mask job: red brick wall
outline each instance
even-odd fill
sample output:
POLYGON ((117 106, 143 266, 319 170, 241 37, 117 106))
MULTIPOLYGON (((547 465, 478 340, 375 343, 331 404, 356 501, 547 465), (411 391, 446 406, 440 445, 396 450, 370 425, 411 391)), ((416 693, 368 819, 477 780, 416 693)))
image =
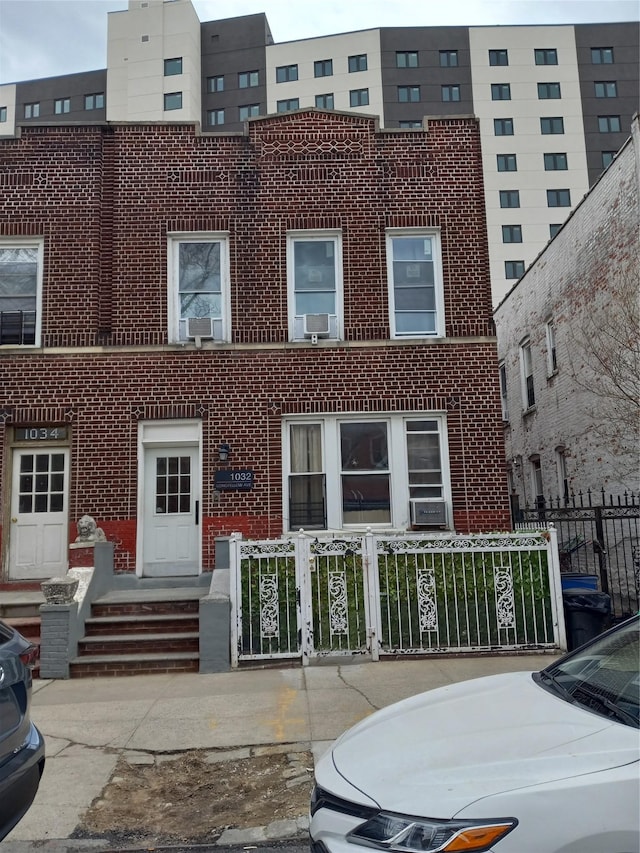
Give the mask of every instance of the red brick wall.
POLYGON ((297 412, 376 411, 447 411, 455 522, 460 531, 507 528, 509 521, 486 242, 479 135, 475 119, 433 120, 425 133, 376 133, 374 121, 359 116, 322 114, 312 110, 251 122, 248 136, 198 136, 191 126, 29 127, 15 140, 0 140, 0 235, 44 235, 43 351, 0 351, 1 410, 7 425, 68 421, 72 436, 72 519, 85 512, 94 514, 110 539, 116 540, 118 568, 135 568, 137 419, 203 416, 205 566, 212 566, 214 536, 239 530, 256 537, 281 533, 280 429, 282 414, 297 412), (228 230, 230 234, 233 344, 196 348, 167 345, 166 233, 175 230, 228 230), (343 229, 345 343, 287 346, 286 230, 317 227, 343 229), (434 226, 441 228, 447 342, 390 341, 386 276, 385 227, 434 226), (214 451, 223 439, 232 441, 234 465, 256 470, 254 491, 225 493, 213 504, 214 451))

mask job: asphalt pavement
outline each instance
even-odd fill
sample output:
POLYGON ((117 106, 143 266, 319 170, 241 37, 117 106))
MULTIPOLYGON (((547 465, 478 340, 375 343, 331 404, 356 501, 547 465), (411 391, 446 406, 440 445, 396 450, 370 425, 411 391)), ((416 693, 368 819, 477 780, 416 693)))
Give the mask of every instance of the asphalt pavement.
MULTIPOLYGON (((343 731, 378 709, 416 693, 471 678, 503 672, 539 669, 551 662, 553 655, 521 655, 388 660, 374 662, 341 661, 296 668, 245 669, 225 673, 144 675, 131 677, 33 681, 32 718, 46 739, 46 769, 32 808, 0 846, 1 853, 23 853, 37 849, 46 853, 111 850, 107 840, 78 841, 71 838, 84 813, 106 786, 121 755, 144 763, 153 756, 197 749, 215 750, 278 744, 303 744, 317 759, 343 731)), ((220 846, 239 846, 306 836, 306 814, 298 820, 244 830, 228 830, 216 843, 220 846)))

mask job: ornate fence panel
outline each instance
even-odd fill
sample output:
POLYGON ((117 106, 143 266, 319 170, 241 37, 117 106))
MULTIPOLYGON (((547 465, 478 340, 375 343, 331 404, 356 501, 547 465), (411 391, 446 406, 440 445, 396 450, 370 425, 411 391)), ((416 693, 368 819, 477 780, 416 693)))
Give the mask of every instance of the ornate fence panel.
POLYGON ((360 537, 325 539, 312 538, 302 532, 292 540, 244 541, 236 534, 230 542, 232 606, 232 662, 235 667, 242 660, 300 658, 304 664, 317 657, 369 653, 374 660, 383 655, 500 650, 560 648, 566 647, 556 532, 552 530, 469 536, 379 536, 369 533, 360 537))
POLYGON ((231 629, 231 651, 232 665, 237 667, 239 659, 266 659, 298 657, 302 654, 300 596, 302 581, 300 574, 300 563, 296 540, 245 541, 235 534, 230 542, 232 624, 231 629))
POLYGON ((307 610, 305 651, 311 656, 328 655, 360 654, 371 650, 371 624, 369 586, 362 537, 350 539, 319 540, 308 543, 309 591, 307 610))
POLYGON ((597 495, 589 491, 563 499, 542 500, 535 508, 527 507, 519 511, 519 520, 527 524, 554 525, 558 532, 561 571, 598 575, 600 588, 611 596, 613 615, 620 620, 640 609, 640 501, 637 495, 607 496, 603 491, 597 495))
POLYGON ((420 537, 376 538, 377 564, 380 598, 381 631, 379 637, 380 655, 450 651, 537 649, 562 645, 564 631, 559 624, 562 612, 556 567, 552 566, 553 554, 550 541, 552 534, 531 533, 459 537, 426 538, 420 537))

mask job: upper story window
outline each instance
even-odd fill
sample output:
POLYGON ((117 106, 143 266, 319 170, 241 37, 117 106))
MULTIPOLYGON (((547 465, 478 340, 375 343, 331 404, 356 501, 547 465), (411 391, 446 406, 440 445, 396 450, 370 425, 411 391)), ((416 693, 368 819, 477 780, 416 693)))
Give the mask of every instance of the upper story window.
POLYGON ((423 121, 419 119, 414 119, 412 120, 399 120, 399 128, 404 129, 423 129, 423 121))
POLYGON ((554 320, 549 320, 546 324, 547 363, 547 375, 550 376, 557 372, 558 365, 557 360, 556 337, 554 320))
POLYGON ((207 78, 207 91, 210 93, 215 93, 224 91, 224 75, 216 75, 207 78))
POLYGON ((333 93, 327 93, 323 94, 315 95, 315 107, 322 109, 334 109, 334 97, 333 93))
POLYGON ((500 208, 520 208, 520 197, 519 190, 501 190, 499 193, 500 208))
POLYGON ((417 68, 419 64, 418 59, 418 51, 396 51, 396 68, 417 68))
POLYGON ((592 64, 614 64, 614 52, 613 47, 596 47, 591 49, 591 60, 592 64))
POLYGON ((333 59, 323 59, 325 60, 314 61, 314 77, 319 78, 319 77, 332 76, 333 74, 333 59))
POLYGON ((60 98, 54 100, 54 114, 58 115, 59 114, 70 113, 70 98, 60 98))
POLYGON ((534 49, 535 65, 558 65, 557 49, 546 48, 544 49, 534 49))
POLYGON ((525 270, 525 265, 523 260, 507 260, 505 263, 505 279, 517 279, 521 278, 525 270))
POLYGON ((607 168, 614 159, 616 155, 617 151, 601 151, 601 162, 603 168, 607 168))
POLYGON ((311 339, 315 336, 327 338, 342 338, 343 317, 342 304, 343 294, 342 247, 341 233, 336 232, 300 232, 287 235, 287 263, 289 310, 289 335, 291 340, 311 339))
POLYGON ((243 105, 239 106, 239 121, 245 121, 251 117, 259 116, 260 112, 260 104, 250 104, 248 105, 243 105))
POLYGON ((367 54, 360 54, 358 55, 353 55, 348 57, 348 69, 349 73, 359 72, 362 71, 366 71, 368 66, 367 61, 367 54))
POLYGON ((420 86, 398 86, 398 100, 400 103, 409 102, 420 102, 420 86))
POLYGON ((441 100, 444 102, 459 102, 461 99, 461 89, 459 84, 441 85, 441 100))
POLYGON ((489 66, 508 66, 509 63, 508 58, 508 51, 505 49, 497 49, 489 50, 489 66))
POLYGON ((169 316, 169 340, 173 342, 193 340, 197 337, 225 341, 230 341, 229 272, 229 259, 228 236, 224 234, 196 233, 169 236, 168 259, 169 316))
POLYGON ((567 153, 544 153, 544 167, 545 171, 567 170, 568 166, 567 153))
POLYGON ((276 68, 276 83, 290 82, 298 80, 298 64, 293 64, 291 65, 281 66, 276 68))
POLYGON ((545 135, 564 134, 564 121, 562 117, 542 117, 540 120, 541 134, 545 135))
POLYGON ((496 100, 510 100, 511 98, 510 84, 506 83, 497 83, 495 84, 491 84, 491 99, 495 101, 496 100))
POLYGON ((7 107, 5 106, 0 106, 0 123, 8 122, 7 121, 7 107))
POLYGON ((105 104, 104 97, 104 93, 95 93, 93 94, 85 95, 84 102, 84 109, 87 110, 103 109, 105 104))
POLYGON ((288 487, 283 509, 286 529, 342 529, 346 527, 409 527, 411 523, 410 507, 413 501, 419 501, 430 526, 447 527, 450 519, 450 496, 448 450, 446 444, 446 422, 443 416, 421 417, 390 414, 365 417, 326 415, 321 418, 293 419, 283 425, 284 464, 288 487))
POLYGON ((547 201, 548 207, 571 207, 570 189, 552 189, 547 191, 547 201))
POLYGON ((350 90, 349 94, 351 107, 365 106, 369 104, 369 92, 368 88, 360 89, 350 90))
POLYGON ((0 344, 9 346, 38 345, 40 336, 40 316, 43 258, 43 241, 30 239, 0 239, 0 344))
POLYGON ((533 367, 531 346, 530 341, 527 339, 520 344, 520 358, 521 380, 523 408, 527 410, 535 405, 535 394, 533 378, 533 367))
POLYGON ((440 67, 458 67, 458 50, 439 50, 439 59, 440 67))
POLYGON ((209 110, 207 114, 208 116, 208 125, 213 126, 223 125, 225 122, 225 109, 216 109, 214 110, 209 110))
POLYGON ((497 154, 497 172, 506 172, 517 171, 517 159, 516 154, 497 154))
POLYGON ((503 361, 499 366, 499 373, 500 387, 501 401, 502 417, 503 421, 509 421, 508 402, 508 396, 507 392, 508 390, 506 366, 503 361))
POLYGON ((502 239, 503 243, 522 243, 522 225, 502 225, 502 239))
POLYGON ((595 98, 613 98, 617 97, 617 81, 595 81, 594 86, 595 98))
POLYGON ((553 223, 549 225, 549 231, 550 239, 553 239, 556 235, 562 228, 562 223, 553 223))
POLYGON ((389 289, 391 334, 393 338, 431 336, 444 336, 442 267, 440 249, 440 234, 434 231, 388 231, 387 236, 387 256, 389 289))
POLYGON ((183 70, 183 64, 182 57, 175 57, 175 58, 164 59, 164 76, 173 76, 182 74, 183 70))
POLYGON ((598 129, 600 133, 621 132, 621 121, 620 116, 613 115, 611 116, 598 116, 598 129))
POLYGON ((177 110, 182 109, 182 92, 164 93, 164 110, 166 111, 177 110))
POLYGON ((292 98, 286 99, 278 100, 276 105, 277 107, 277 112, 280 113, 299 109, 299 98, 292 98))
POLYGON ((252 70, 254 71, 239 72, 238 77, 238 86, 240 89, 253 87, 257 87, 259 84, 259 70, 252 70))
POLYGON ((512 118, 498 118, 494 120, 494 134, 497 136, 510 136, 514 135, 514 124, 512 118))
POLYGON ((538 82, 537 87, 538 99, 561 99, 561 87, 559 82, 538 82))
POLYGON ((24 115, 25 119, 38 118, 40 115, 40 102, 34 102, 32 103, 28 103, 24 105, 24 115))

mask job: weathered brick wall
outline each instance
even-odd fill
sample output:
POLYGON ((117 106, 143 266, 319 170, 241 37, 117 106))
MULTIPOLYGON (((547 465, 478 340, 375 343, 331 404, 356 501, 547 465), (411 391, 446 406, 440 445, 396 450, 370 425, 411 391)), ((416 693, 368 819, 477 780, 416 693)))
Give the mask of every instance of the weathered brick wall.
MULTIPOLYGON (((638 265, 640 257, 639 207, 639 153, 638 124, 636 120, 633 137, 551 243, 495 312, 500 359, 504 359, 507 370, 510 422, 505 432, 507 457, 513 468, 515 484, 521 501, 533 501, 530 456, 539 455, 545 496, 559 495, 555 448, 563 447, 570 490, 576 493, 592 490, 598 503, 601 489, 615 495, 638 490, 638 427, 622 431, 622 442, 611 417, 612 402, 604 389, 608 367, 599 368, 595 352, 590 352, 589 329, 607 324, 629 285, 638 293, 638 265), (527 335, 531 340, 536 402, 535 410, 523 415, 520 383, 519 344, 527 335), (556 329, 557 373, 547 376, 546 323, 552 318, 556 329)), ((619 329, 620 346, 630 328, 622 318, 619 329)), ((599 354, 611 364, 611 357, 604 351, 599 354)))
POLYGON ((447 412, 455 523, 458 530, 504 529, 509 525, 493 334, 478 129, 474 119, 433 120, 425 133, 377 133, 373 119, 308 112, 251 122, 248 136, 198 136, 190 125, 28 128, 19 139, 0 141, 0 235, 29 233, 45 235, 44 350, 0 353, 0 375, 6 424, 69 422, 72 435, 71 520, 90 510, 116 546, 116 569, 133 570, 135 563, 137 464, 137 429, 139 419, 203 417, 203 478, 204 566, 213 566, 213 537, 240 529, 249 536, 279 535, 282 521, 281 421, 283 414, 302 412, 437 411, 447 412), (167 231, 227 230, 230 234, 233 344, 195 347, 167 345, 167 231), (340 228, 343 234, 345 343, 287 345, 286 233, 289 228, 340 228), (385 227, 434 226, 441 228, 447 342, 389 341, 385 227), (233 441, 234 464, 254 468, 257 478, 253 491, 226 493, 214 504, 213 479, 217 446, 223 440, 233 441))

